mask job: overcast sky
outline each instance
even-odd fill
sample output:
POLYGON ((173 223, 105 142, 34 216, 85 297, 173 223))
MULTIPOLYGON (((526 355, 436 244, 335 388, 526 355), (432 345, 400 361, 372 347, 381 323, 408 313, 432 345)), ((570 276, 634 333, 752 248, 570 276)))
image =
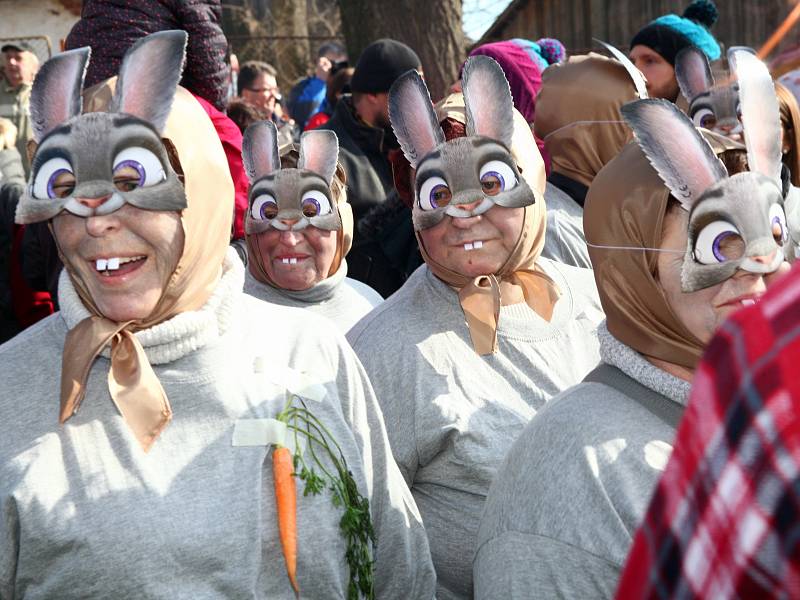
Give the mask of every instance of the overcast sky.
POLYGON ((463 22, 465 34, 474 40, 478 40, 494 21, 499 14, 510 4, 510 0, 463 0, 463 22))

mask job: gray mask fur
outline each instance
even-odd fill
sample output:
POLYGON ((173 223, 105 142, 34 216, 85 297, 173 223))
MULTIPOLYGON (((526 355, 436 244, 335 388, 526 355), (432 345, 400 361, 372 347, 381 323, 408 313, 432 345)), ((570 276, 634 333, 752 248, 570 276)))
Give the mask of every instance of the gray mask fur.
POLYGON ((33 159, 29 184, 17 207, 16 222, 23 224, 50 220, 63 210, 82 217, 109 214, 128 204, 147 210, 179 211, 187 207, 183 186, 172 167, 161 138, 181 74, 187 38, 185 31, 162 31, 138 40, 125 54, 109 112, 81 114, 81 94, 83 81, 90 54, 89 47, 58 54, 43 65, 34 82, 31 93, 31 114, 37 149, 33 159), (118 189, 114 182, 114 171, 124 160, 135 160, 142 171, 141 183, 129 192, 118 189), (52 181, 55 170, 64 168, 75 176, 75 187, 65 198, 50 197, 48 181, 52 181), (78 199, 96 199, 109 197, 95 209, 80 203, 78 199))
POLYGON ((249 193, 249 207, 245 220, 245 230, 247 234, 257 234, 271 229, 299 231, 308 226, 314 226, 326 230, 337 230, 342 228, 341 217, 331 196, 330 185, 334 176, 338 159, 338 140, 334 132, 313 130, 302 134, 300 141, 300 153, 297 168, 281 168, 276 129, 272 121, 261 121, 248 126, 243 138, 243 161, 251 185, 249 193), (317 205, 319 211, 316 216, 305 216, 309 203, 317 205), (271 204, 278 210, 272 218, 265 218, 264 209, 271 204))
POLYGON ((458 219, 482 214, 496 205, 512 208, 527 206, 536 202, 533 191, 524 180, 510 152, 513 129, 513 102, 508 83, 500 65, 490 57, 476 56, 468 59, 463 69, 462 84, 466 109, 466 137, 446 141, 436 117, 427 87, 417 71, 409 71, 396 80, 389 92, 389 115, 395 134, 406 157, 415 169, 415 200, 412 212, 414 228, 418 231, 435 226, 447 215, 458 219), (494 196, 485 195, 480 174, 488 169, 501 174, 504 181, 503 190, 494 196), (448 188, 452 198, 446 206, 436 206, 430 189, 435 180, 448 188), (476 203, 470 210, 462 207, 476 203))
POLYGON ((765 65, 749 52, 736 52, 736 61, 742 114, 750 171, 729 177, 724 166, 690 120, 672 103, 665 100, 640 100, 622 107, 623 116, 633 129, 638 143, 673 195, 689 213, 688 245, 682 268, 682 290, 692 292, 724 282, 738 269, 761 274, 775 271, 784 259, 784 244, 789 240, 780 178, 781 160, 779 111, 772 80, 765 65), (743 249, 740 258, 726 259, 722 254, 720 242, 732 234, 741 237, 743 249), (774 254, 775 258, 767 266, 752 259, 774 254), (778 222, 782 234, 773 237, 773 225, 778 222))

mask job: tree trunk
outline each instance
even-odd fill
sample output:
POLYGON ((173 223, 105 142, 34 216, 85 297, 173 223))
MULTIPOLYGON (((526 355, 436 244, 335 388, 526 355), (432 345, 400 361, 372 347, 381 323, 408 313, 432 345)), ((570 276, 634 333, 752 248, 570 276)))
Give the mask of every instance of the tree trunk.
POLYGON ((452 83, 456 80, 459 68, 465 58, 464 53, 465 41, 462 26, 462 0, 387 0, 378 2, 373 0, 339 0, 343 31, 351 61, 354 65, 362 50, 372 42, 381 38, 388 37, 404 42, 416 51, 420 58, 428 87, 434 100, 443 97, 452 83))

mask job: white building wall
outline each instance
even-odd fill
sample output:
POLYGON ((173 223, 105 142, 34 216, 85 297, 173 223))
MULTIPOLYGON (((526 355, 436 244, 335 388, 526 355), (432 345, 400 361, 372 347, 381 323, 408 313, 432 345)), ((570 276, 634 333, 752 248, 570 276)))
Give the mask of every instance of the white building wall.
MULTIPOLYGON (((58 0, 0 0, 0 44, 4 39, 31 36, 49 36, 52 54, 60 51, 60 41, 65 38, 79 17, 66 9, 58 0)), ((41 61, 48 58, 44 44, 32 42, 41 61)))

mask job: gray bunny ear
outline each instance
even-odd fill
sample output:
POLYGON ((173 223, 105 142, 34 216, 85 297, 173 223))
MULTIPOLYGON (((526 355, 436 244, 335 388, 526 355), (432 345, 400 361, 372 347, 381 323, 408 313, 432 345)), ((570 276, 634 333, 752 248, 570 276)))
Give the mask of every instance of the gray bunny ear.
POLYGON ((661 99, 648 99, 631 102, 621 108, 622 115, 634 131, 637 140, 648 159, 674 196, 686 210, 690 210, 695 201, 713 184, 727 177, 727 171, 710 146, 685 114, 671 102, 661 99))
POLYGON ((711 89, 714 84, 714 80, 709 62, 704 52, 693 46, 688 46, 678 53, 675 60, 675 75, 682 93, 686 100, 690 102, 697 96, 711 89))
POLYGON ((163 132, 173 101, 177 85, 180 80, 188 35, 185 31, 169 30, 151 34, 138 40, 126 53, 123 59, 110 112, 119 112, 134 115, 152 124, 159 133, 163 132))
POLYGON ((43 64, 36 77, 31 90, 30 109, 34 138, 36 142, 40 142, 48 132, 60 124, 79 114, 82 106, 81 99, 82 86, 91 52, 89 47, 84 47, 58 54, 43 64))
POLYGON ((781 164, 781 128, 779 107, 773 81, 766 65, 754 55, 746 51, 738 51, 733 54, 739 86, 739 97, 749 169, 780 182, 781 164))
POLYGON ((648 98, 646 86, 646 81, 642 73, 630 60, 627 56, 614 46, 603 41, 595 38, 594 41, 602 45, 624 66, 634 83, 637 94, 640 99, 648 98))
POLYGON ((727 51, 726 55, 728 63, 728 68, 731 73, 734 74, 736 73, 736 54, 740 52, 745 52, 753 55, 757 55, 755 50, 753 48, 745 46, 731 46, 727 51))
POLYGON ((254 123, 247 127, 243 135, 242 152, 243 161, 248 178, 251 183, 264 176, 272 174, 281 168, 277 137, 277 129, 272 121, 266 120, 254 123))
POLYGON ((462 86, 466 109, 466 132, 468 136, 480 135, 499 141, 510 149, 513 135, 513 100, 508 82, 500 65, 492 58, 482 55, 467 58, 462 75, 462 86))
POLYGON ((398 78, 391 87, 389 93, 389 115, 391 124, 402 150, 412 167, 416 167, 420 160, 445 141, 444 134, 437 120, 429 92, 419 73, 415 70, 410 70, 398 78))
POLYGON ((300 152, 297 167, 301 169, 306 169, 318 174, 330 185, 336 169, 339 149, 337 136, 333 131, 323 130, 312 130, 302 134, 300 141, 300 152))

